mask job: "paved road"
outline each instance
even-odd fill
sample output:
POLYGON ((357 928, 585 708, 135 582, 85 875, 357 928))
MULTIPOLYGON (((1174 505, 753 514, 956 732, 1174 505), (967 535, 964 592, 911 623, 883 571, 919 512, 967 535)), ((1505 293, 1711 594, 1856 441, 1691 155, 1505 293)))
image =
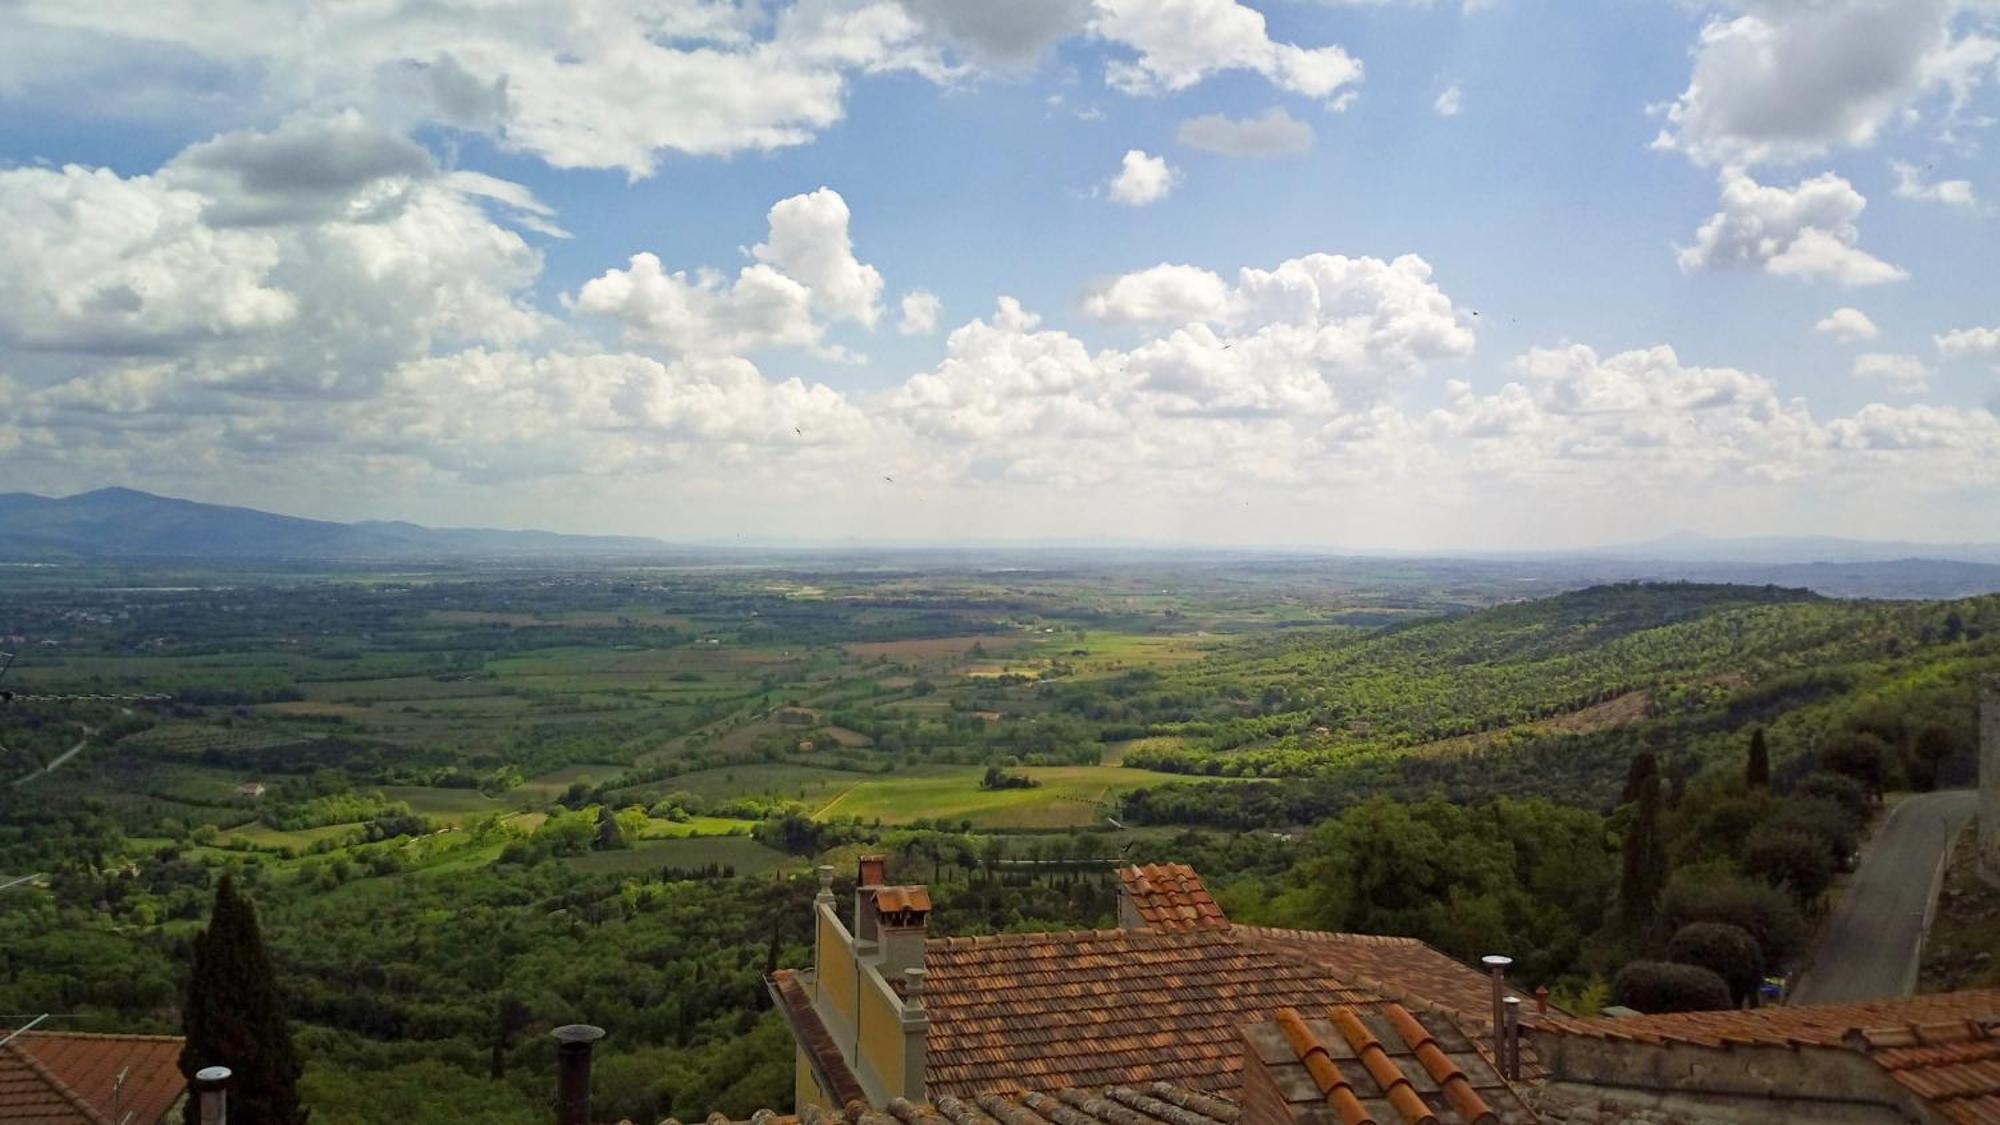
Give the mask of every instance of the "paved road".
POLYGON ((1816 948, 1813 966, 1792 992, 1791 1003, 1834 1002, 1909 995, 1915 988, 1925 914, 1930 910, 1944 851, 1976 809, 1976 792, 1969 790, 1950 790, 1915 796, 1899 804, 1881 825, 1863 856, 1861 865, 1832 914, 1816 948))
POLYGON ((51 761, 42 769, 31 772, 15 779, 13 785, 20 786, 32 780, 53 772, 83 750, 96 731, 93 727, 84 726, 85 733, 77 742, 51 761))

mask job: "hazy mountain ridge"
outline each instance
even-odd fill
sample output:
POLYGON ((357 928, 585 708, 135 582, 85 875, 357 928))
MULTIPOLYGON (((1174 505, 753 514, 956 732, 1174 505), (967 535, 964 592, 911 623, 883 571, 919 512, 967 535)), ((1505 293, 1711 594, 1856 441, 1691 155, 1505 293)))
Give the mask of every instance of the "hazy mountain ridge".
POLYGON ((173 557, 178 558, 308 558, 321 559, 549 554, 662 554, 673 549, 661 541, 638 537, 566 535, 548 532, 483 529, 436 529, 406 522, 366 521, 349 524, 176 499, 125 488, 107 488, 63 498, 50 498, 28 493, 0 493, 0 556, 39 558, 173 557))

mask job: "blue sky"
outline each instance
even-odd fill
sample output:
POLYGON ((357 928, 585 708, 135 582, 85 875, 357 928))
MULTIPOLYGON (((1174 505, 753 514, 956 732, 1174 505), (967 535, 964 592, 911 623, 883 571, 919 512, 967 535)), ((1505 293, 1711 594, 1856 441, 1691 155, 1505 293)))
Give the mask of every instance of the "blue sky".
POLYGON ((706 538, 1106 539, 1365 547, 1545 547, 1681 531, 2000 539, 2000 308, 1992 273, 1997 15, 1978 0, 1760 0, 1599 4, 1185 0, 822 0, 766 6, 681 0, 642 17, 617 4, 335 8, 164 4, 124 12, 29 0, 0 18, 0 298, 0 465, 13 487, 60 493, 113 483, 336 518, 384 517, 706 538), (1291 139, 1202 148, 1189 123, 1272 121, 1291 139), (935 297, 935 323, 904 315, 911 292, 935 297))

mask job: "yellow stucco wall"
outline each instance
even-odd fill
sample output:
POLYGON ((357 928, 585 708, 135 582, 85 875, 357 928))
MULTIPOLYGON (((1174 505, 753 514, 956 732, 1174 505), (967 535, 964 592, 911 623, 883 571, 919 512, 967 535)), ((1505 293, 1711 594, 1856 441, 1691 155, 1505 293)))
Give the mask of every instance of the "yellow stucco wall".
MULTIPOLYGON (((817 1001, 830 1033, 871 1095, 881 1094, 883 1100, 900 1093, 904 1078, 905 1046, 898 1003, 868 966, 859 966, 859 979, 848 933, 829 909, 819 911, 816 937, 817 1001), (859 1041, 859 1061, 851 1055, 856 1037, 859 1041)), ((795 1087, 799 1094, 819 1088, 802 1051, 795 1087)))

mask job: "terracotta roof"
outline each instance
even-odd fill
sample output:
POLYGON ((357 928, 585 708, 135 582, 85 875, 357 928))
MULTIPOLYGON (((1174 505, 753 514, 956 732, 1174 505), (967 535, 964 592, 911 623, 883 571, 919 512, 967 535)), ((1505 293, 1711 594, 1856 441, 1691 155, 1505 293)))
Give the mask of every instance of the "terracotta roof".
POLYGON ((12 1125, 104 1125, 130 1114, 133 1125, 152 1125, 164 1118, 186 1089, 177 1065, 183 1041, 179 1037, 45 1032, 22 1033, 0 1050, 0 1119, 12 1125), (126 1070, 124 1085, 113 1093, 119 1071, 126 1070))
MULTIPOLYGON (((1241 1112, 1234 1101, 1161 1082, 1113 1086, 1098 1090, 1064 1089, 1051 1094, 1019 1092, 1009 1095, 990 1093, 968 1100, 946 1095, 933 1106, 896 1098, 880 1111, 855 1102, 844 1111, 807 1107, 795 1116, 760 1110, 739 1124, 715 1113, 705 1125, 1237 1125, 1241 1112)), ((668 1119, 660 1125, 680 1125, 679 1121, 668 1119)))
POLYGON ((1319 1008, 1331 1003, 1379 1002, 1377 993, 1345 983, 1293 957, 1258 947, 1224 930, 1202 930, 1168 934, 1114 930, 1020 934, 930 940, 926 952, 927 1086, 932 1098, 1000 1091, 1127 1085, 1162 1080, 1204 1091, 1234 1091, 1242 1063, 1240 1027, 1286 1005, 1319 1008))
POLYGON ((1844 1003, 1680 1013, 1613 1018, 1544 1017, 1531 1028, 1534 1035, 1549 1033, 1718 1047, 1735 1044, 1841 1046, 1852 1032, 1970 1020, 1982 1022, 2000 1021, 2000 989, 1935 994, 1844 1003))
POLYGON ((874 891, 874 898, 878 910, 885 913, 904 911, 928 911, 933 908, 928 890, 925 886, 885 886, 874 891))
POLYGON ((1989 1125, 2000 1120, 2000 1025, 1972 1020, 1863 1030, 1849 1037, 1849 1042, 1864 1052, 1897 1081, 1923 1099, 1945 1119, 1965 1125, 1989 1125))
POLYGON ((1192 867, 1185 864, 1156 864, 1121 868, 1119 872, 1125 895, 1143 921, 1154 931, 1164 932, 1228 928, 1229 922, 1221 908, 1217 905, 1192 867))
POLYGON ((813 1007, 811 997, 792 969, 774 971, 767 979, 767 984, 778 1002, 777 1007, 790 1026, 795 1039, 805 1052, 830 1093, 844 1105, 867 1100, 865 1091, 845 1060, 836 1043, 813 1007))
MULTIPOLYGON (((1420 940, 1407 937, 1285 929, 1237 925, 1233 932, 1252 944, 1298 957, 1341 979, 1375 991, 1422 1010, 1446 1014, 1470 1028, 1491 1033, 1491 978, 1485 973, 1450 956, 1420 940)), ((1546 1075, 1530 1044, 1523 1043, 1521 1077, 1532 1080, 1546 1075)), ((1536 1021, 1535 1004, 1525 991, 1514 987, 1513 992, 1523 998, 1521 1021, 1524 1028, 1536 1021)), ((1480 1050, 1491 1049, 1482 1041, 1480 1050)))
POLYGON ((1650 1043, 1687 1045, 1721 1049, 1736 1046, 1851 1049, 1861 1052, 1945 1119, 1967 1125, 2000 1125, 2000 990, 1980 990, 1834 1004, 1596 1019, 1547 1018, 1534 1032, 1650 1043))
POLYGON ((1451 1019, 1434 1013, 1423 1018, 1394 1003, 1371 1006, 1342 1005, 1324 1010, 1324 1018, 1308 1018, 1292 1007, 1280 1009, 1273 1020, 1249 1026, 1243 1034, 1248 1049, 1260 1065, 1259 1074, 1246 1075, 1243 1099, 1258 1121, 1328 1120, 1329 1115, 1345 1125, 1403 1122, 1409 1125, 1489 1125, 1536 1120, 1533 1114, 1451 1019))

